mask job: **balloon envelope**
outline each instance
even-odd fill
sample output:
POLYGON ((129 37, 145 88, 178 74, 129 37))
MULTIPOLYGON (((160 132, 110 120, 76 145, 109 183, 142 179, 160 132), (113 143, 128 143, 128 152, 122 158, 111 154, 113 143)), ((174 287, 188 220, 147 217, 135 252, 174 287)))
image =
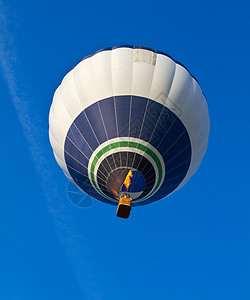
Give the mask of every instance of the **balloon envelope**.
POLYGON ((199 166, 207 148, 209 132, 209 119, 207 103, 197 80, 189 73, 187 69, 167 55, 147 48, 131 46, 120 46, 102 50, 84 59, 66 75, 61 84, 56 91, 51 106, 49 119, 50 127, 49 131, 50 139, 56 160, 68 178, 76 185, 86 193, 97 199, 110 204, 117 204, 117 197, 121 191, 128 191, 132 199, 132 206, 147 204, 166 197, 184 185, 195 172, 199 166), (132 169, 129 188, 124 187, 124 180, 132 169))

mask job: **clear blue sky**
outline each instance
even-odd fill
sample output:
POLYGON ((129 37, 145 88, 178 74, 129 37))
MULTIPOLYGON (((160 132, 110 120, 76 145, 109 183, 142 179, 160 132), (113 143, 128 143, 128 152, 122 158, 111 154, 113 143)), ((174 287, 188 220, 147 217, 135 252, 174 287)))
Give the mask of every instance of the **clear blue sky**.
POLYGON ((0 175, 1 188, 0 229, 0 300, 84 299, 89 300, 167 299, 176 300, 250 300, 250 168, 249 149, 250 145, 249 122, 250 99, 249 92, 250 66, 250 6, 249 1, 115 1, 62 1, 0 0, 0 48, 1 136, 0 175), (64 76, 81 58, 102 48, 122 44, 141 45, 165 52, 184 64, 199 81, 207 98, 211 122, 211 130, 208 150, 199 170, 186 186, 168 198, 151 205, 134 208, 128 220, 117 219, 114 207, 99 202, 88 208, 78 208, 69 201, 67 194, 68 181, 54 160, 48 138, 48 114, 54 92, 64 76))

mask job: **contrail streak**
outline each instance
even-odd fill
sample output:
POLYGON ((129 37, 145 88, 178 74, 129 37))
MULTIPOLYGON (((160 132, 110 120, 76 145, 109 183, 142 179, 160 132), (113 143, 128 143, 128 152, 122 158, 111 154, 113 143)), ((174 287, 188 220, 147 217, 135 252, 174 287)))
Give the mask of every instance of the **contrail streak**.
MULTIPOLYGON (((29 100, 29 95, 19 88, 18 79, 24 76, 19 74, 15 66, 18 62, 18 58, 14 50, 14 40, 12 34, 8 31, 7 12, 1 0, 0 2, 0 66, 8 87, 11 98, 28 144, 35 167, 37 173, 40 178, 41 187, 47 204, 48 209, 52 216, 57 228, 60 239, 63 243, 64 248, 66 248, 67 256, 71 257, 70 262, 80 284, 80 288, 87 298, 94 299, 102 299, 98 293, 92 276, 82 258, 87 248, 85 237, 76 229, 72 229, 72 221, 69 225, 69 221, 65 207, 60 199, 59 189, 54 181, 55 176, 51 170, 51 166, 54 162, 48 142, 48 133, 39 120, 39 116, 30 106, 29 100), (73 258, 71 253, 74 253, 73 258)), ((88 252, 88 257, 91 255, 88 252)))

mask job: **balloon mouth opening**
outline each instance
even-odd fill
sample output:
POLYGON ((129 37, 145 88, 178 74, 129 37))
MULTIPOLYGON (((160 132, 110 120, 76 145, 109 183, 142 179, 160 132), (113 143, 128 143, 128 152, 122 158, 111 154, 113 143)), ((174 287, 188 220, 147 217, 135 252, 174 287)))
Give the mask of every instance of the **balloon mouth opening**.
POLYGON ((133 168, 131 169, 129 169, 126 177, 121 187, 120 192, 121 193, 127 193, 130 197, 131 199, 135 199, 139 197, 144 191, 146 185, 146 181, 143 174, 138 170, 133 168))
POLYGON ((135 199, 142 195, 145 189, 146 185, 146 181, 144 176, 141 172, 136 169, 132 168, 117 168, 111 173, 110 174, 107 180, 107 189, 114 199, 119 200, 120 197, 125 193, 129 194, 131 199, 135 199))

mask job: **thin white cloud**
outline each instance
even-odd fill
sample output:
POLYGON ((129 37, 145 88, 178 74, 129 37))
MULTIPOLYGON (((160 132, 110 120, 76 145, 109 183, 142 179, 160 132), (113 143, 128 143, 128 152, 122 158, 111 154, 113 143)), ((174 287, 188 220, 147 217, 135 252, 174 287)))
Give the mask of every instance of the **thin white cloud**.
MULTIPOLYGON (((51 214, 56 226, 59 236, 73 269, 73 272, 76 273, 80 287, 86 298, 95 299, 102 299, 97 291, 95 281, 91 273, 87 268, 86 262, 83 259, 83 254, 86 253, 86 242, 84 236, 78 232, 77 228, 72 229, 72 222, 69 222, 69 217, 65 211, 65 207, 60 200, 60 196, 51 169, 50 155, 51 151, 48 146, 46 147, 43 142, 45 140, 44 136, 47 134, 39 122, 39 114, 35 115, 35 110, 31 111, 28 92, 20 88, 18 79, 23 78, 23 74, 19 73, 15 66, 18 62, 18 58, 14 46, 14 37, 8 29, 8 25, 7 18, 8 14, 1 0, 0 1, 0 65, 4 77, 7 83, 10 95, 22 128, 24 136, 27 141, 36 171, 40 179, 41 186, 48 209, 51 214)), ((90 252, 87 257, 91 257, 90 252)))

